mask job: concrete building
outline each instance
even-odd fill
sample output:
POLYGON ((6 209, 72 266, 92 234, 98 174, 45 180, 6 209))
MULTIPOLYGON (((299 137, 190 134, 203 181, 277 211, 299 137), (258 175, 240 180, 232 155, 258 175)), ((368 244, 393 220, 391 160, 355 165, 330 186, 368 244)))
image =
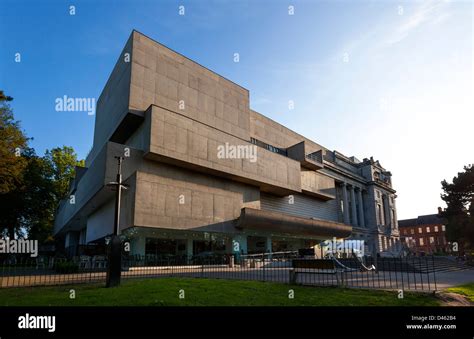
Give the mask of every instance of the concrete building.
POLYGON ((450 246, 446 238, 446 220, 437 214, 432 214, 430 215, 423 215, 416 218, 410 219, 399 220, 401 241, 412 253, 417 254, 451 253, 450 246))
POLYGON ((71 198, 62 202, 58 210, 55 223, 55 236, 64 239, 66 248, 101 241, 113 230, 114 193, 107 184, 115 180, 117 165, 115 156, 124 156, 123 177, 130 188, 122 195, 120 232, 131 240, 132 252, 138 254, 153 253, 194 254, 204 251, 249 253, 294 250, 316 244, 321 240, 347 237, 366 241, 368 251, 389 253, 400 249, 394 190, 391 183, 391 174, 372 158, 361 161, 327 149, 253 110, 249 107, 249 91, 140 33, 133 30, 116 64, 97 103, 93 146, 86 160, 86 168, 79 168, 70 187, 71 198))

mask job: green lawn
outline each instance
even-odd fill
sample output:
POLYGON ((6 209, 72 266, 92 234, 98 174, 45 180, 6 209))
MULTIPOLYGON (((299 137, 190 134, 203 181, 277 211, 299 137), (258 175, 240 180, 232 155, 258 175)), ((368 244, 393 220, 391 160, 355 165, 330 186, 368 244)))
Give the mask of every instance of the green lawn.
POLYGON ((446 291, 464 295, 472 302, 474 302, 474 283, 469 283, 467 284, 458 286, 446 289, 448 290, 446 291))
POLYGON ((0 306, 146 306, 415 306, 436 306, 440 303, 434 296, 425 294, 405 292, 403 299, 399 299, 396 292, 336 288, 330 287, 325 288, 317 287, 294 286, 267 282, 185 278, 162 278, 143 280, 125 280, 120 287, 106 289, 101 285, 87 285, 0 289, 0 306), (75 289, 76 299, 69 299, 71 288, 75 289), (294 289, 294 299, 289 298, 289 289, 294 289), (179 298, 180 289, 184 291, 184 299, 179 298))

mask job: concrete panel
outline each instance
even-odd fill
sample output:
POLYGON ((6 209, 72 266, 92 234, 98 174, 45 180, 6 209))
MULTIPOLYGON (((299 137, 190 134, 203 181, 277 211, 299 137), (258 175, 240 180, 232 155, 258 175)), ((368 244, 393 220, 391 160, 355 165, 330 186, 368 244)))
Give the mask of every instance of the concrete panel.
POLYGON ((136 199, 134 209, 134 221, 136 226, 143 226, 176 229, 186 229, 208 227, 214 224, 227 223, 229 228, 233 222, 240 216, 240 209, 244 206, 244 199, 250 196, 250 193, 246 193, 244 198, 244 192, 252 189, 243 185, 235 184, 230 187, 225 182, 198 174, 186 177, 187 171, 174 168, 166 165, 158 166, 149 162, 145 168, 148 172, 137 172, 137 178, 136 199), (187 181, 181 180, 185 175, 187 181))
MULTIPOLYGON (((142 92, 136 90, 131 97, 130 93, 130 89, 132 81, 132 63, 125 60, 125 53, 132 54, 133 46, 133 32, 120 55, 110 76, 97 102, 95 120, 93 148, 88 155, 86 161, 86 167, 89 167, 94 159, 113 133, 120 122, 129 110, 129 99, 137 100, 135 104, 140 104, 142 96, 142 92)), ((142 88, 143 74, 143 69, 137 68, 133 80, 136 86, 142 88)))
POLYGON ((289 129, 286 127, 255 111, 250 110, 250 133, 252 137, 276 147, 282 148, 286 149, 303 141, 305 141, 306 155, 325 148, 320 145, 289 129))
POLYGON ((335 187, 335 180, 332 178, 314 171, 310 170, 301 170, 301 187, 303 191, 310 193, 314 193, 316 195, 320 195, 323 199, 325 195, 329 199, 334 199, 336 194, 335 187))
POLYGON ((104 205, 88 217, 87 222, 87 227, 86 242, 90 242, 113 233, 114 221, 114 210, 115 212, 114 200, 111 200, 104 205))
POLYGON ((258 185, 262 183, 283 190, 301 192, 300 165, 297 161, 287 158, 264 149, 214 128, 190 119, 186 116, 174 113, 152 105, 146 113, 146 122, 150 124, 151 137, 147 157, 157 156, 181 162, 185 167, 196 166, 202 169, 238 180, 258 185), (227 144, 231 146, 242 146, 248 149, 256 149, 256 158, 246 157, 233 157, 218 158, 219 147, 223 147, 227 144))
POLYGON ((250 136, 249 132, 250 124, 249 97, 248 90, 239 86, 147 37, 140 33, 134 31, 132 35, 133 39, 133 49, 131 66, 132 89, 129 101, 129 111, 144 111, 152 104, 199 120, 204 123, 217 128, 216 116, 225 121, 219 128, 242 139, 249 140, 250 136), (181 100, 184 104, 186 109, 180 110, 178 105, 181 100))

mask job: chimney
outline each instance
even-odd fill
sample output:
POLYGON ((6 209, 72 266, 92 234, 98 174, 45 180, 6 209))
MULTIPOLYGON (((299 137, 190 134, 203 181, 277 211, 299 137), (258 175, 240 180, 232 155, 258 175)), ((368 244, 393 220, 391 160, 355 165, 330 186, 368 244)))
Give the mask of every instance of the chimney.
POLYGON ((438 207, 438 214, 441 214, 443 212, 441 207, 438 207))

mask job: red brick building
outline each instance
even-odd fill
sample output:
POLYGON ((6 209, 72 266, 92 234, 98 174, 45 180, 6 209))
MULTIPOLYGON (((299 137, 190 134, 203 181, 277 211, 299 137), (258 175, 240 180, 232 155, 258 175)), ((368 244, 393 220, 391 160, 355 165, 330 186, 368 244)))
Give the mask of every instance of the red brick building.
POLYGON ((450 248, 446 238, 446 221, 437 214, 433 214, 431 215, 425 215, 412 219, 399 220, 398 222, 401 242, 409 248, 413 253, 419 254, 450 253, 450 248))

